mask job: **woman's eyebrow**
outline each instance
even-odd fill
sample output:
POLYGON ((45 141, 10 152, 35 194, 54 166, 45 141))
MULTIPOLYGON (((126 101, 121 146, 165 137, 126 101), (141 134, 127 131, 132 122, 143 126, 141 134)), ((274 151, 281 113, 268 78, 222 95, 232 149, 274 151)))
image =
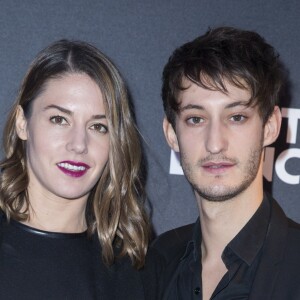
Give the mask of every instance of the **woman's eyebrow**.
MULTIPOLYGON (((52 109, 54 109, 52 108, 57 109, 62 112, 69 115, 73 115, 73 112, 67 109, 57 105, 52 104, 47 106, 42 110, 46 111, 45 110, 52 109)), ((106 115, 104 114, 98 114, 96 115, 92 115, 91 119, 102 119, 106 118, 106 115)))
POLYGON ((69 115, 72 115, 73 113, 73 112, 67 109, 57 105, 51 104, 53 105, 49 105, 47 106, 43 109, 44 111, 50 109, 54 108, 59 110, 60 111, 69 115))
POLYGON ((106 115, 105 114, 101 115, 103 114, 99 115, 94 115, 93 114, 92 119, 104 119, 105 118, 106 120, 106 115))

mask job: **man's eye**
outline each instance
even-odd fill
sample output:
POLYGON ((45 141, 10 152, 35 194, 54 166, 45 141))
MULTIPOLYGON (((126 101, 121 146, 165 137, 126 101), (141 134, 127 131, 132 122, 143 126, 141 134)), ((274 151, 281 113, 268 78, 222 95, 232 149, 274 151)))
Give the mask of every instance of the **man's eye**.
POLYGON ((90 127, 91 129, 101 133, 107 133, 108 131, 108 130, 107 126, 104 125, 100 123, 96 123, 98 124, 95 124, 90 127))
POLYGON ((234 121, 235 122, 239 122, 247 120, 246 119, 246 117, 242 115, 235 115, 231 117, 230 120, 234 121))
POLYGON ((192 117, 187 119, 187 123, 195 125, 203 122, 203 119, 200 117, 192 117))
POLYGON ((50 118, 50 121, 55 124, 61 125, 65 125, 69 123, 67 121, 64 117, 57 115, 59 116, 54 116, 50 118))

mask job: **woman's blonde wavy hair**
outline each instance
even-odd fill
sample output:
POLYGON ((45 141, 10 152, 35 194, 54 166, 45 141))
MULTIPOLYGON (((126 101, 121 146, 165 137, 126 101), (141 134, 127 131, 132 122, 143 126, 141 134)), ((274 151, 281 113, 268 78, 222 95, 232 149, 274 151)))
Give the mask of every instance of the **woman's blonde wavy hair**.
POLYGON ((132 114, 126 87, 120 74, 110 59, 92 45, 79 41, 62 40, 52 44, 40 52, 32 63, 23 81, 17 99, 10 113, 4 130, 3 143, 6 158, 0 162, 1 171, 0 184, 0 206, 7 217, 17 220, 28 220, 30 199, 28 199, 27 189, 29 180, 26 164, 26 142, 18 138, 15 126, 16 116, 18 105, 22 105, 26 118, 30 118, 32 103, 43 90, 50 79, 59 78, 71 73, 85 73, 97 83, 104 97, 110 140, 110 147, 109 158, 100 179, 91 192, 87 201, 86 216, 89 234, 97 232, 102 249, 102 258, 107 265, 113 264, 116 256, 121 257, 128 255, 131 259, 133 266, 138 269, 143 266, 149 238, 149 223, 143 207, 143 186, 140 179, 141 165, 141 149, 139 137, 132 114))

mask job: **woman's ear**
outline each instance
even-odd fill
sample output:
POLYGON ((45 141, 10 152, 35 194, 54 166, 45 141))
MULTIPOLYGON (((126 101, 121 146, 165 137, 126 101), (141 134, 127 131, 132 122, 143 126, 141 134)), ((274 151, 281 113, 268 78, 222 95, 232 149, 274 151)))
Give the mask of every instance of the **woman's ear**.
POLYGON ((278 106, 275 106, 275 107, 272 114, 266 123, 264 129, 264 146, 267 146, 275 142, 280 132, 282 116, 281 117, 281 112, 278 106))
POLYGON ((169 145, 175 152, 179 152, 179 149, 177 137, 174 129, 172 125, 167 119, 168 118, 164 117, 163 124, 163 128, 166 140, 169 145))
POLYGON ((19 105, 18 104, 16 115, 16 121, 15 126, 18 137, 23 140, 27 140, 27 120, 24 114, 23 108, 19 105))

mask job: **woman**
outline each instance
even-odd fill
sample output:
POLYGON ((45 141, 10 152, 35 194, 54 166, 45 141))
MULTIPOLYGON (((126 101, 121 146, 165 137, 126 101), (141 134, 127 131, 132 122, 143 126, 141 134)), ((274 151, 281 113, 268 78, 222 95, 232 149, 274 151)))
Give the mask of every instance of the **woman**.
POLYGON ((0 199, 1 211, 0 286, 1 299, 156 299, 155 285, 156 271, 151 261, 153 253, 144 267, 149 235, 149 224, 140 200, 143 188, 139 180, 141 153, 137 131, 130 111, 126 89, 118 71, 109 59, 97 49, 87 43, 63 40, 51 45, 39 53, 26 74, 17 99, 11 111, 5 128, 3 141, 6 157, 1 163, 0 199))

